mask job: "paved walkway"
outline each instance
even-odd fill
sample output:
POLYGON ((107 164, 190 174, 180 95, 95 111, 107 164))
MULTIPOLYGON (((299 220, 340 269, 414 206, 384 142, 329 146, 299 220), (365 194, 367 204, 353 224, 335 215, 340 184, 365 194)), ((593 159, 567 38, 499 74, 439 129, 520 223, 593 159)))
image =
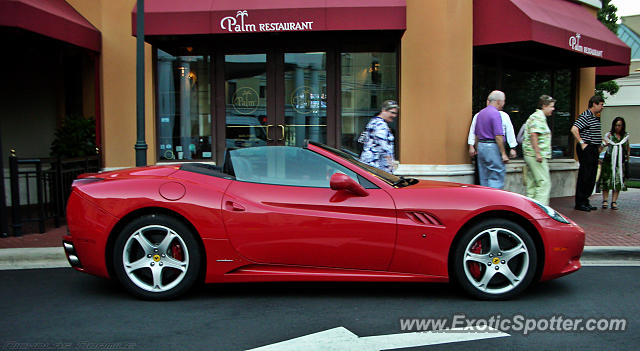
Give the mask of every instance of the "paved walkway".
POLYGON ((618 201, 619 210, 605 209, 601 209, 602 199, 602 193, 595 194, 590 197, 591 206, 598 206, 597 210, 589 212, 578 211, 574 209, 574 197, 552 198, 550 206, 573 220, 585 230, 586 234, 586 246, 640 246, 640 189, 629 188, 629 190, 620 194, 618 201))
MULTIPOLYGON (((578 211, 574 209, 574 197, 555 198, 551 200, 551 206, 558 211, 572 219, 586 230, 586 246, 635 246, 640 247, 640 189, 629 189, 629 191, 622 192, 618 202, 620 210, 600 209, 602 194, 594 194, 591 198, 591 204, 599 207, 597 211, 587 212, 578 211)), ((16 237, 0 238, 0 249, 9 248, 61 247, 62 236, 67 232, 66 225, 58 228, 53 228, 43 234, 35 233, 16 237)))

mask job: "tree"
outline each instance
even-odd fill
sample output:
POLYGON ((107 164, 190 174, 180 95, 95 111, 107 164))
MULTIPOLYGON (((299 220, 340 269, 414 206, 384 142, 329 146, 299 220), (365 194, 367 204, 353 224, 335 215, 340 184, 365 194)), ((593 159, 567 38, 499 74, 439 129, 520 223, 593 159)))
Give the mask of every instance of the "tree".
POLYGON ((617 6, 610 4, 610 0, 602 0, 602 8, 598 12, 597 16, 598 20, 606 26, 610 30, 617 35, 618 26, 617 22, 619 18, 618 19, 617 12, 617 6))
MULTIPOLYGON (((618 25, 617 6, 610 4, 610 0, 602 0, 602 8, 598 12, 597 16, 598 20, 606 26, 610 30, 617 35, 618 25)), ((614 95, 618 92, 619 88, 618 84, 613 79, 612 81, 604 82, 597 84, 596 89, 596 94, 603 96, 605 91, 610 95, 614 95)))
POLYGON ((619 86, 615 80, 611 80, 611 81, 604 82, 597 84, 596 89, 596 94, 602 96, 604 99, 604 94, 605 90, 609 95, 615 95, 619 90, 619 86))

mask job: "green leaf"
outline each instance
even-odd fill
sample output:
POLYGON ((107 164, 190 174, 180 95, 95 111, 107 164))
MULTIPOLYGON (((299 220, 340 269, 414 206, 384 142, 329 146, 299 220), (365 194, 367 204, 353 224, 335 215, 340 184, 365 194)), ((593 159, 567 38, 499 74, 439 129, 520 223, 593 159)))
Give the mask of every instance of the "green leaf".
POLYGON ((87 118, 77 115, 68 115, 64 120, 61 126, 56 130, 54 140, 51 145, 50 152, 52 157, 68 158, 90 156, 96 154, 95 133, 95 119, 92 117, 87 118))

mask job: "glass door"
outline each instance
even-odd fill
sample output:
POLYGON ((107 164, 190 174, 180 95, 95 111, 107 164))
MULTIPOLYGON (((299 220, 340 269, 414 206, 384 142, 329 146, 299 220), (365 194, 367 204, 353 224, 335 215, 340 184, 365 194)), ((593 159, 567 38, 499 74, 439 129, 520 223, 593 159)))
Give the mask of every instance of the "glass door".
POLYGON ((284 53, 284 81, 283 94, 279 94, 284 100, 284 116, 277 116, 277 124, 281 130, 278 136, 282 138, 281 144, 292 146, 303 146, 306 139, 323 143, 327 143, 327 85, 326 52, 307 52, 305 53, 284 53))
POLYGON ((267 54, 237 54, 235 55, 225 55, 225 104, 226 108, 225 127, 226 149, 231 149, 243 147, 263 146, 273 139, 267 132, 270 132, 267 115, 267 54))
POLYGON ((325 52, 286 53, 275 51, 269 54, 232 54, 224 55, 225 109, 225 149, 271 145, 303 146, 306 139, 327 143, 327 70, 326 66, 327 56, 325 52))

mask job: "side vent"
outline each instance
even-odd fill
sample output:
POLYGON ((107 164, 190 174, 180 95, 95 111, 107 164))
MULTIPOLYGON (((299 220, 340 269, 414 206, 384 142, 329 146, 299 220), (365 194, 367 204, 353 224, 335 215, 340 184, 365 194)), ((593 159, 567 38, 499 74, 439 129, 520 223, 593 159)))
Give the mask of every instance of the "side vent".
POLYGON ((426 225, 442 226, 442 223, 434 216, 424 212, 414 211, 408 211, 404 213, 406 213, 407 217, 417 224, 426 225))

